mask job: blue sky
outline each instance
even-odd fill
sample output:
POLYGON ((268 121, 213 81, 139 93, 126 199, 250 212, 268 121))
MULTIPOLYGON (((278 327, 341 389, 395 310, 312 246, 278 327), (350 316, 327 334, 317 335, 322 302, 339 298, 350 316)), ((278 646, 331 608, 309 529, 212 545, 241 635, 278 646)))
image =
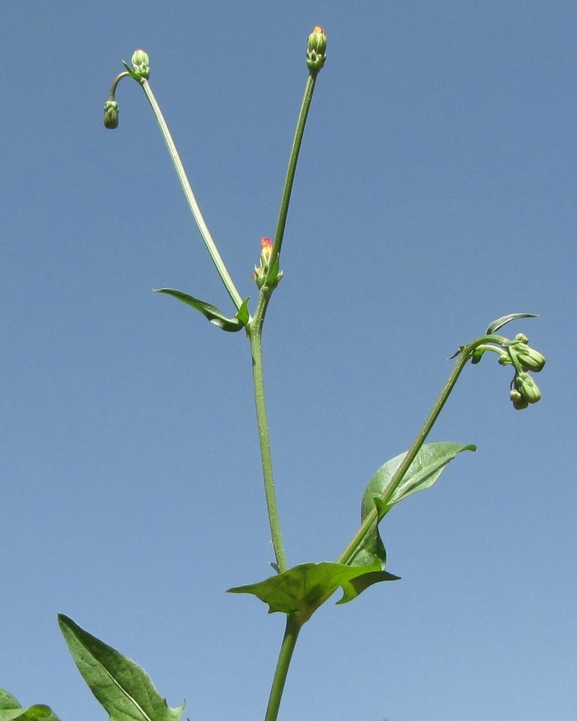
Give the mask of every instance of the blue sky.
POLYGON ((490 358, 467 368, 430 439, 478 444, 478 453, 459 456, 433 489, 392 510, 382 526, 391 571, 403 580, 373 587, 345 607, 326 604, 302 631, 283 702, 281 719, 389 721, 575 721, 577 661, 575 485, 575 305, 577 154, 577 8, 573 2, 244 2, 145 2, 138 3, 3 2, 0 45, 4 102, 0 146, 1 328, 0 683, 24 704, 49 703, 63 720, 97 721, 106 717, 80 678, 59 633, 55 614, 61 611, 144 666, 173 707, 187 699, 187 716, 205 721, 262 718, 284 621, 252 597, 226 595, 224 589, 267 577, 272 556, 261 484, 247 342, 242 334, 223 334, 182 303, 151 293, 152 287, 172 286, 230 309, 184 201, 154 118, 138 85, 125 81, 119 86, 120 126, 114 133, 102 128, 102 108, 112 81, 139 46, 151 54, 151 83, 171 127, 206 219, 243 296, 258 296, 251 278, 261 237, 273 234, 293 131, 306 79, 304 42, 315 24, 323 25, 330 41, 305 135, 282 257, 285 276, 270 305, 265 332, 265 366, 278 497, 289 564, 336 559, 356 529, 363 488, 379 465, 408 447, 452 367, 447 359, 459 346, 482 334, 490 321, 509 312, 539 312, 540 318, 515 324, 549 360, 538 380, 544 400, 520 413, 507 400, 511 372, 490 358))

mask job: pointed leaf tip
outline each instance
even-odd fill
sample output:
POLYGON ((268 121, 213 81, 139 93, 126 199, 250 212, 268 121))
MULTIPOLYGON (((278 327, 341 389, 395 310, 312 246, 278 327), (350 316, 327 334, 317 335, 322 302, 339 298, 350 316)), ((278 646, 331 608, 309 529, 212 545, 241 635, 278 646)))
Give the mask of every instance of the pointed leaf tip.
POLYGON ((58 623, 78 669, 94 695, 114 721, 180 721, 185 704, 177 708, 168 707, 165 699, 161 697, 147 673, 134 662, 80 627, 72 619, 62 614, 58 614, 58 623))
POLYGON ((535 318, 539 316, 535 314, 525 313, 514 313, 502 317, 497 319, 490 324, 486 332, 487 335, 491 335, 508 323, 514 320, 525 318, 535 318))

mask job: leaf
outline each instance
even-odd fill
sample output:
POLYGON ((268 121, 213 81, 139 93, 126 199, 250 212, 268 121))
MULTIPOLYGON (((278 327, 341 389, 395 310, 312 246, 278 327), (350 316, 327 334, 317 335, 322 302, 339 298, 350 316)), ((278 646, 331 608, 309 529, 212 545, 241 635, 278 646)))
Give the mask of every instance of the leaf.
POLYGON ((228 593, 247 593, 255 595, 269 606, 269 612, 295 613, 302 626, 312 615, 340 586, 344 593, 338 604, 345 603, 353 599, 370 585, 380 581, 397 580, 397 577, 382 570, 379 564, 375 564, 373 568, 357 568, 343 564, 322 562, 318 564, 308 563, 300 565, 258 583, 231 588, 228 593))
POLYGON ((241 307, 234 318, 228 318, 215 306, 180 291, 168 288, 154 289, 154 292, 156 292, 170 295, 201 312, 209 321, 227 332, 236 332, 240 330, 245 326, 249 319, 248 306, 248 298, 242 303, 241 307))
POLYGON ((109 714, 111 721, 178 721, 183 713, 185 704, 178 708, 169 708, 165 699, 160 696, 148 674, 134 662, 83 629, 65 615, 59 613, 58 618, 59 625, 74 660, 81 674, 97 699, 109 714))
POLYGON ((534 318, 539 316, 535 314, 525 313, 514 313, 502 317, 492 322, 489 326, 486 332, 487 335, 491 335, 501 328, 506 324, 514 320, 522 318, 534 318))
POLYGON ((22 709, 17 699, 5 690, 0 688, 0 712, 3 710, 22 709))
POLYGON ((3 689, 0 689, 0 721, 60 721, 48 706, 44 705, 35 705, 24 711, 17 699, 3 689))
POLYGON ((0 721, 13 721, 17 716, 21 715, 23 710, 16 698, 3 689, 0 689, 0 721))
POLYGON ((59 721, 58 718, 47 705, 34 705, 25 712, 23 714, 13 717, 13 721, 59 721))
POLYGON ((416 492, 431 487, 451 460, 459 453, 466 450, 476 451, 476 447, 472 445, 464 446, 450 441, 423 445, 400 483, 389 500, 385 502, 383 498, 390 492, 391 482, 406 455, 406 452, 391 459, 379 468, 369 483, 363 497, 361 512, 361 522, 377 507, 377 517, 359 550, 350 563, 355 566, 372 566, 377 560, 383 569, 387 558, 385 548, 378 530, 378 524, 392 506, 416 492))

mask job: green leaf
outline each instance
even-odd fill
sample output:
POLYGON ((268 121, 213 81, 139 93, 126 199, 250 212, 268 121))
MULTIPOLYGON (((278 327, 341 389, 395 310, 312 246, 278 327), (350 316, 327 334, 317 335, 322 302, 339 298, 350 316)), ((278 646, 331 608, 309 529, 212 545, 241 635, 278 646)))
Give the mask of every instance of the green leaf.
POLYGON ((386 561, 386 552, 378 528, 378 524, 392 506, 416 492, 427 489, 434 484, 450 461, 454 459, 460 452, 468 450, 475 451, 476 447, 472 445, 464 446, 450 441, 423 445, 402 480, 388 501, 382 501, 390 493, 391 483, 397 470, 406 456, 406 452, 399 455, 388 461, 378 470, 369 483, 363 497, 361 512, 362 522, 376 506, 377 518, 366 537, 360 549, 351 561, 353 566, 372 566, 378 561, 383 569, 386 561))
POLYGON ((0 689, 0 721, 12 721, 19 715, 21 715, 23 710, 16 698, 3 689, 0 689))
POLYGON ((0 688, 0 711, 4 710, 17 709, 22 709, 17 699, 5 690, 0 688))
POLYGON ((535 314, 525 313, 513 313, 515 314, 510 314, 497 319, 491 323, 486 331, 487 335, 491 335, 508 323, 514 320, 525 318, 532 318, 539 317, 535 314))
POLYGON ((81 628, 67 616, 59 614, 58 619, 59 625, 74 660, 81 674, 97 699, 109 714, 111 721, 178 721, 183 713, 185 703, 180 708, 170 708, 159 694, 150 678, 144 670, 134 662, 81 628))
POLYGON ((48 706, 44 705, 35 705, 24 711, 17 699, 3 689, 0 689, 0 721, 60 721, 48 706))
POLYGON ((240 330, 245 326, 249 319, 248 306, 248 298, 242 303, 241 307, 234 318, 228 318, 215 306, 180 291, 168 288, 154 289, 155 292, 171 295, 173 297, 201 312, 209 321, 224 330, 230 332, 236 332, 240 330))
POLYGON ((23 714, 13 717, 13 721, 59 721, 58 718, 47 705, 34 705, 25 712, 23 714))
POLYGON ((397 580, 397 577, 382 570, 378 563, 371 568, 357 568, 343 564, 322 562, 318 564, 308 563, 300 565, 258 583, 231 588, 228 592, 253 594, 269 606, 269 612, 295 613, 302 626, 312 615, 340 586, 344 594, 338 603, 346 603, 354 598, 370 585, 377 582, 389 580, 397 580))

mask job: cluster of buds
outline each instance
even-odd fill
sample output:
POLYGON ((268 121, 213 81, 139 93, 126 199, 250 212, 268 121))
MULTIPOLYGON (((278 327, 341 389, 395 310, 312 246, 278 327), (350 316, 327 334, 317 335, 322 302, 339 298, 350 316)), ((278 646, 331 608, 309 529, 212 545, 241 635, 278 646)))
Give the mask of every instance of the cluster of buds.
POLYGON ((511 383, 510 398, 515 409, 520 410, 527 408, 529 404, 537 403, 541 398, 541 392, 529 372, 539 373, 544 367, 546 360, 542 354, 529 346, 529 339, 523 334, 517 334, 513 340, 504 346, 504 352, 500 355, 499 362, 502 366, 512 364, 515 368, 515 375, 511 383))
MULTIPOLYGON (((259 289, 264 285, 270 272, 270 263, 273 247, 273 242, 267 237, 261 239, 261 244, 260 265, 254 267, 253 279, 256 283, 259 289)), ((279 271, 277 266, 276 276, 271 280, 269 279, 268 283, 269 287, 273 288, 277 286, 283 276, 283 272, 279 271)), ((276 264, 278 267, 278 260, 276 264)))
POLYGON ((306 62, 309 69, 312 73, 318 73, 324 65, 326 57, 327 38, 322 27, 316 26, 308 38, 306 57, 306 62))

